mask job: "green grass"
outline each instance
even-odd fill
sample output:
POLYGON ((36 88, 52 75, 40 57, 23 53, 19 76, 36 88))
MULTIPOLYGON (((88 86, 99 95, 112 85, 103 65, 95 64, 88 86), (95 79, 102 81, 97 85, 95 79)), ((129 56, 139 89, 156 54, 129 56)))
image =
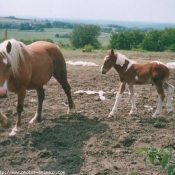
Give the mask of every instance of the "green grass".
MULTIPOLYGON (((69 38, 56 38, 55 35, 58 34, 62 35, 71 33, 72 29, 64 29, 54 28, 48 29, 48 28, 43 31, 44 32, 36 31, 21 31, 17 29, 9 29, 8 32, 8 38, 14 38, 18 40, 22 40, 20 39, 27 40, 51 39, 55 42, 54 43, 58 45, 60 41, 64 44, 70 44, 70 42, 69 38)), ((165 63, 169 62, 173 62, 175 57, 175 53, 171 52, 152 52, 136 50, 129 51, 123 50, 116 50, 114 51, 119 52, 125 55, 129 58, 134 58, 132 59, 140 63, 141 62, 147 62, 155 60, 153 59, 161 61, 165 63)), ((62 48, 62 50, 68 52, 72 53, 72 57, 76 54, 80 55, 80 59, 81 58, 81 54, 91 54, 89 55, 98 54, 104 54, 104 57, 107 53, 107 50, 96 50, 91 53, 82 53, 82 49, 72 50, 70 48, 66 49, 62 48)), ((104 33, 102 32, 100 36, 99 35, 99 40, 102 44, 102 46, 106 46, 109 44, 110 34, 104 33)), ((0 29, 0 39, 4 39, 5 29, 0 29)))
MULTIPOLYGON (((70 44, 70 42, 69 38, 56 38, 55 35, 58 34, 62 35, 66 34, 70 34, 72 30, 73 29, 69 29, 51 28, 52 29, 47 28, 46 30, 45 28, 43 32, 31 30, 25 30, 27 31, 21 30, 23 31, 16 29, 8 29, 8 37, 9 39, 12 38, 19 40, 23 39, 24 40, 42 39, 52 39, 56 45, 57 44, 61 41, 65 44, 70 44)), ((103 33, 99 36, 99 40, 102 44, 102 46, 107 46, 109 44, 109 40, 110 36, 111 35, 103 33)), ((0 39, 4 38, 5 34, 5 29, 0 29, 0 39)))
MULTIPOLYGON (((23 31, 16 29, 8 29, 8 38, 14 38, 18 40, 22 39, 26 40, 41 39, 56 39, 55 34, 62 34, 60 35, 66 34, 71 32, 71 29, 61 29, 55 28, 53 29, 44 29, 44 32, 37 31, 31 30, 25 30, 27 31, 21 30, 23 31)), ((5 31, 4 29, 0 29, 0 35, 2 39, 4 35, 5 31)))

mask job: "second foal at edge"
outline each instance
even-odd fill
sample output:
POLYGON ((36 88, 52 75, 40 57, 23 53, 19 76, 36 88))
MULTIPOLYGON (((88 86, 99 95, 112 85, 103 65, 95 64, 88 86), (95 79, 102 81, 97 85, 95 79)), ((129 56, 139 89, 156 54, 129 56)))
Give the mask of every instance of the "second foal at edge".
POLYGON ((171 103, 172 99, 172 93, 173 95, 175 89, 174 86, 167 83, 166 82, 169 76, 170 72, 168 67, 164 64, 160 62, 156 61, 151 62, 142 64, 140 64, 128 59, 127 57, 119 53, 115 54, 113 49, 111 49, 108 54, 104 59, 104 62, 101 68, 101 70, 102 74, 106 74, 112 66, 118 72, 121 83, 120 86, 118 93, 117 93, 115 102, 111 112, 109 113, 108 118, 113 117, 116 113, 119 102, 122 97, 123 93, 125 89, 126 85, 128 85, 130 94, 131 103, 132 105, 130 113, 131 115, 136 109, 136 107, 134 99, 134 94, 133 85, 154 84, 156 87, 158 94, 158 104, 155 113, 151 116, 153 117, 157 117, 161 110, 164 98, 165 98, 164 88, 167 89, 168 93, 168 98, 166 106, 168 112, 172 111, 172 107, 171 103))

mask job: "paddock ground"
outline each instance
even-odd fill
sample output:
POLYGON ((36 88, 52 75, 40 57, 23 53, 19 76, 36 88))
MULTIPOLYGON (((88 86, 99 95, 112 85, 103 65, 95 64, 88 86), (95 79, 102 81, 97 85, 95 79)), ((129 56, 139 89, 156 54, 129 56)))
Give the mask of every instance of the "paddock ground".
MULTIPOLYGON (((106 118, 114 103, 116 91, 119 89, 119 79, 116 72, 112 69, 105 75, 100 74, 100 69, 105 53, 95 53, 89 54, 83 53, 79 54, 75 53, 68 53, 64 52, 66 60, 78 61, 76 60, 96 62, 99 66, 95 67, 88 67, 67 65, 68 76, 68 80, 72 88, 72 95, 76 105, 76 109, 72 114, 66 115, 67 107, 67 99, 60 85, 52 78, 45 87, 46 96, 43 107, 43 121, 30 127, 28 123, 35 113, 37 106, 37 99, 35 90, 28 91, 25 100, 24 111, 22 114, 22 126, 21 131, 16 137, 9 137, 8 135, 15 123, 17 117, 16 108, 16 95, 12 93, 8 93, 8 98, 0 99, 0 110, 6 114, 12 122, 12 126, 7 130, 0 128, 0 170, 19 171, 63 171, 68 175, 133 175, 165 175, 166 173, 159 167, 152 166, 149 162, 146 166, 143 161, 145 155, 134 153, 139 149, 145 147, 153 147, 160 148, 171 147, 175 150, 175 93, 173 96, 172 104, 174 109, 172 113, 168 114, 164 105, 161 114, 155 119, 151 117, 157 104, 157 93, 154 87, 148 85, 142 86, 135 86, 135 99, 137 107, 137 112, 131 116, 128 115, 131 107, 129 96, 125 93, 121 101, 117 115, 111 119, 106 118), (75 94, 73 93, 78 90, 93 90, 98 91, 103 89, 106 100, 100 100, 99 95, 75 94), (149 110, 150 105, 154 110, 149 110)), ((174 60, 175 54, 165 55, 156 55, 136 54, 128 55, 131 59, 146 61, 159 60, 174 60)), ((168 82, 175 86, 175 70, 171 70, 171 75, 168 82)))

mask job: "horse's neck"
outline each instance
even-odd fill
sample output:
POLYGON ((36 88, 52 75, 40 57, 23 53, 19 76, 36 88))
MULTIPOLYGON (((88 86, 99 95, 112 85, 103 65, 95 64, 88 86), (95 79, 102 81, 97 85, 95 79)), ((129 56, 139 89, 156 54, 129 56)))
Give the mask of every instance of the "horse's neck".
POLYGON ((116 64, 114 66, 115 70, 117 71, 119 75, 122 74, 124 74, 128 69, 129 67, 130 69, 130 64, 131 64, 129 60, 125 59, 123 62, 123 64, 118 64, 116 61, 116 64))

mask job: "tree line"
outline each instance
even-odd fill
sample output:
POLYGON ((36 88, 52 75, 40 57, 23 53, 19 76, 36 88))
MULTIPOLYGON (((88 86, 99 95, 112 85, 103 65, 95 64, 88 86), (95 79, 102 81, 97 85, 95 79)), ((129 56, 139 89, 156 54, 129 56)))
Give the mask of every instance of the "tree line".
MULTIPOLYGON (((165 51, 167 50, 175 52, 175 29, 173 28, 166 28, 163 30, 152 30, 148 32, 143 32, 140 30, 136 30, 119 32, 115 32, 110 35, 109 45, 106 47, 121 50, 137 50, 158 51, 165 51)), ((83 26, 79 26, 73 29, 72 33, 70 34, 70 38, 72 46, 76 48, 81 48, 87 45, 90 45, 97 49, 101 48, 101 44, 98 40, 99 35, 100 37, 100 27, 93 25, 85 25, 83 26)))
POLYGON ((121 49, 126 50, 141 49, 149 51, 165 51, 167 50, 175 52, 175 29, 173 28, 166 28, 163 30, 153 30, 147 33, 144 33, 138 30, 130 31, 131 32, 126 32, 112 33, 110 39, 110 47, 121 50, 121 49))
POLYGON ((26 22, 18 23, 4 23, 6 22, 0 23, 0 29, 11 29, 28 30, 36 30, 36 31, 40 30, 41 31, 45 29, 43 28, 57 28, 72 29, 76 26, 78 25, 76 24, 65 22, 57 21, 51 22, 47 21, 47 20, 42 22, 38 22, 34 21, 26 20, 26 22))
MULTIPOLYGON (((165 51, 167 50, 175 52, 175 28, 166 28, 163 30, 155 30, 148 28, 145 30, 141 30, 133 28, 128 28, 117 25, 108 25, 107 27, 103 28, 99 26, 95 25, 81 25, 64 22, 57 21, 51 22, 47 20, 42 23, 36 22, 37 21, 32 22, 28 22, 24 23, 10 23, 6 24, 4 23, 0 23, 0 28, 4 28, 6 29, 13 28, 17 28, 20 30, 35 30, 44 31, 44 28, 67 28, 72 29, 72 32, 63 36, 55 33, 55 37, 60 38, 66 37, 70 39, 71 45, 75 48, 83 48, 85 47, 91 50, 94 49, 98 49, 102 48, 102 46, 98 39, 101 33, 101 32, 110 33, 110 39, 107 48, 112 48, 120 50, 136 50, 159 51, 165 51)), ((31 41, 27 41, 27 45, 28 43, 31 41)))

